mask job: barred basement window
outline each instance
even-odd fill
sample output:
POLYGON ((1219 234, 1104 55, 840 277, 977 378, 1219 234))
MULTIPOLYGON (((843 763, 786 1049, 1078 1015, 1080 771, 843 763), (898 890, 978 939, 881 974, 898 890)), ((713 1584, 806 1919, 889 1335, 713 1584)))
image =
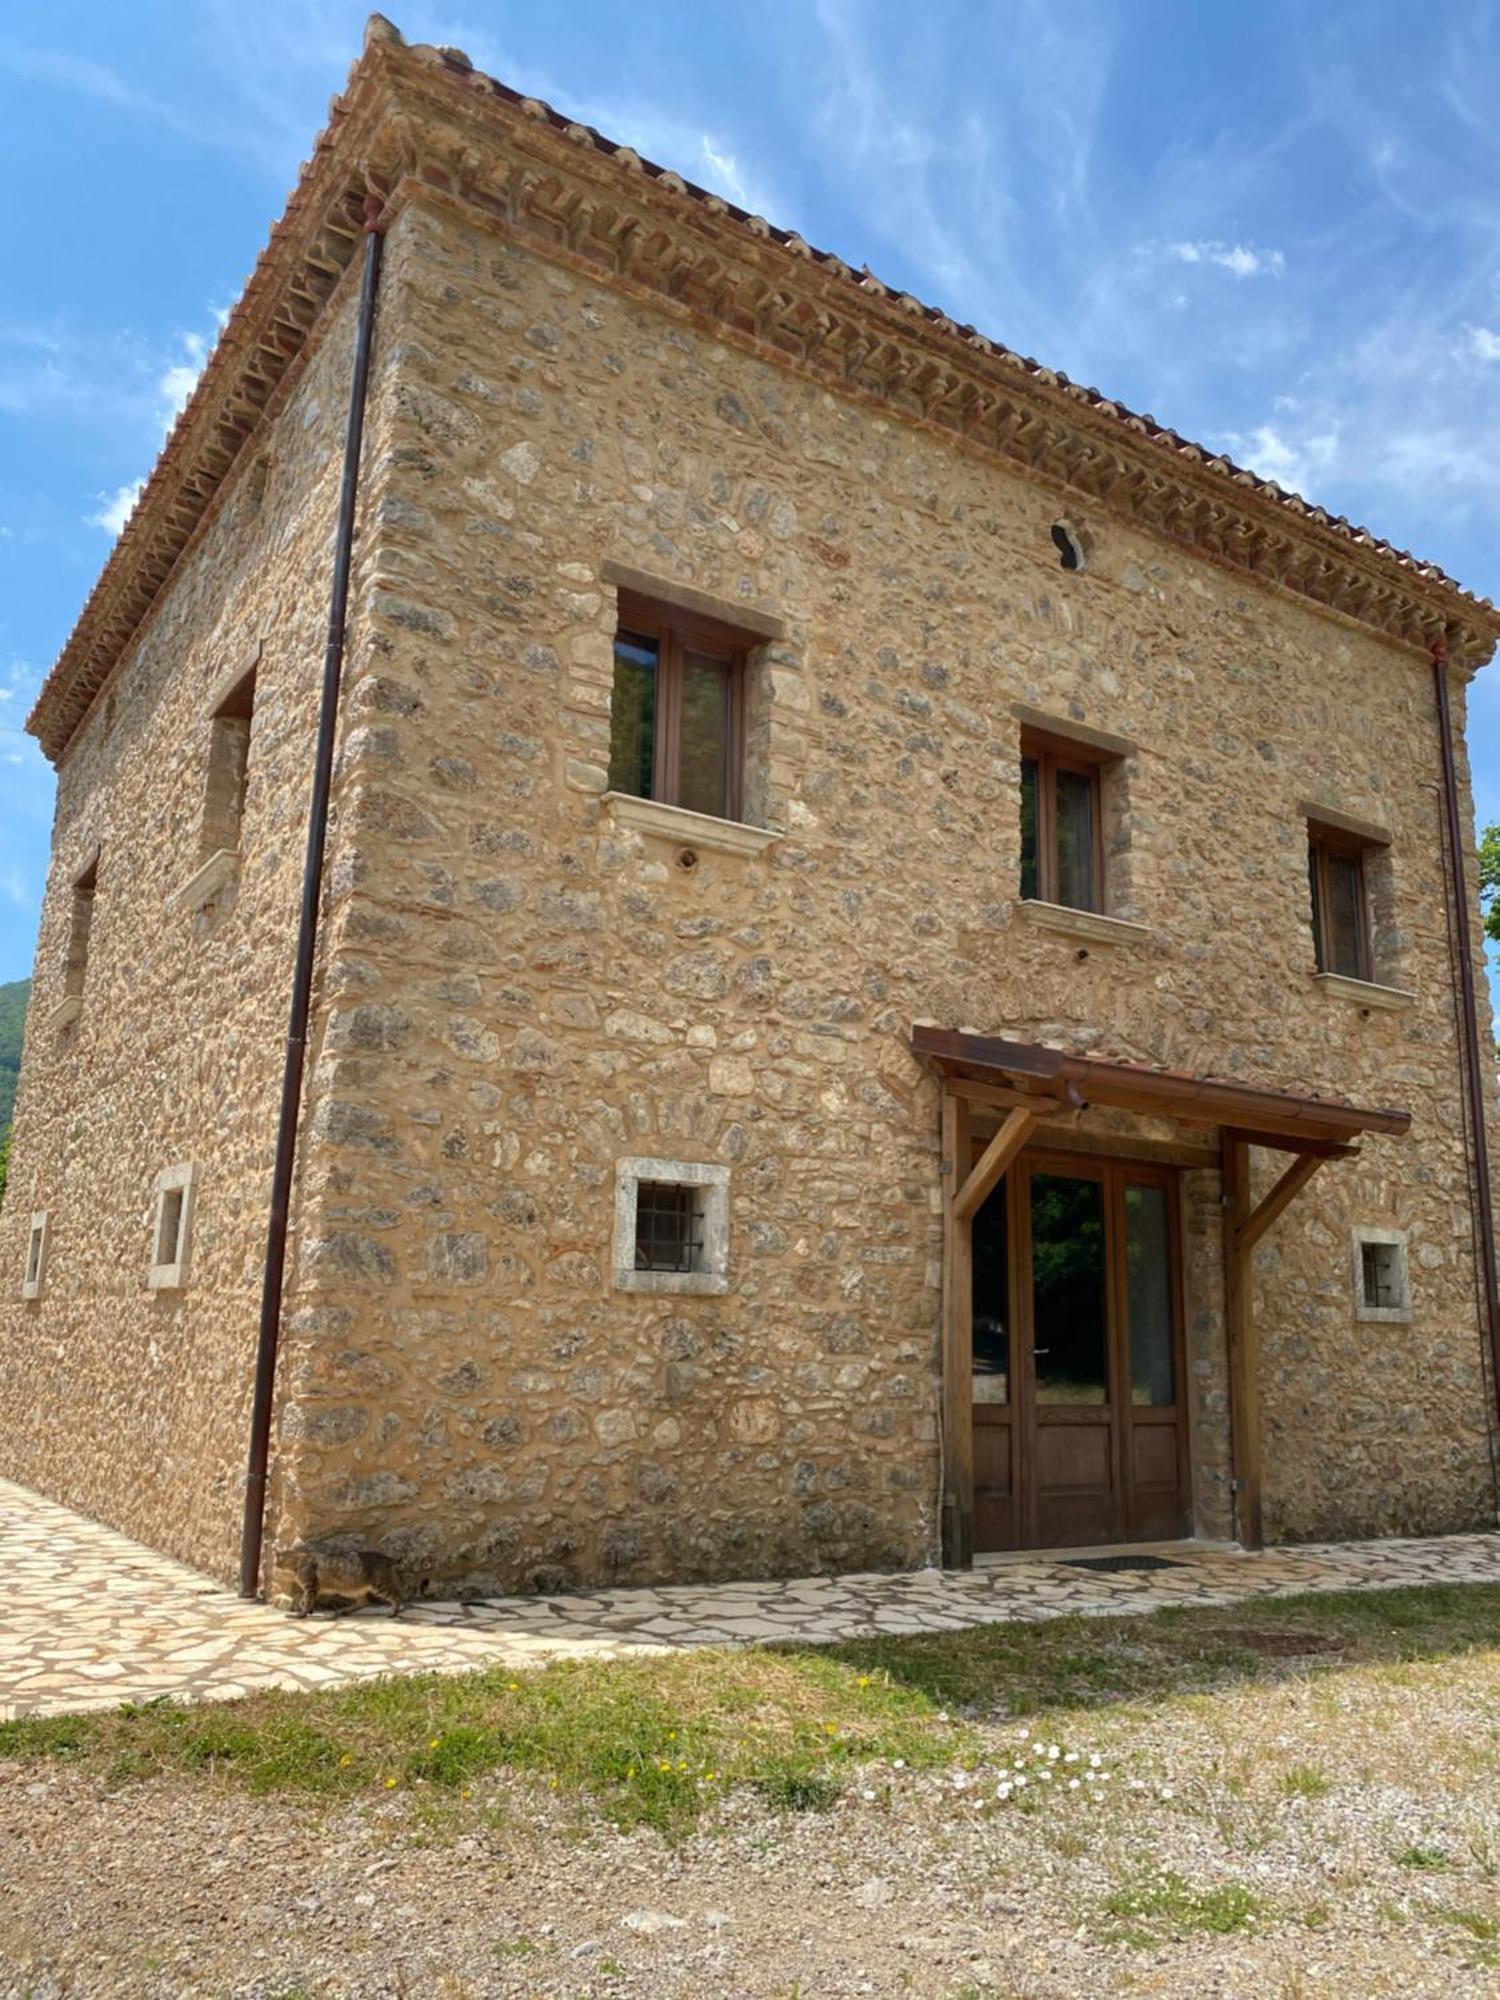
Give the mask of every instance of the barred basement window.
POLYGON ((1411 1318, 1407 1245, 1405 1232, 1361 1225, 1353 1231, 1353 1274, 1356 1317, 1361 1320, 1406 1322, 1411 1318))
POLYGON ((164 1169, 157 1177, 155 1188, 156 1199, 153 1219, 152 1253, 147 1285, 153 1290, 180 1289, 185 1285, 196 1169, 190 1162, 164 1169))
POLYGON ((697 1162, 628 1158, 617 1163, 613 1281, 617 1290, 665 1293, 718 1294, 727 1291, 729 1168, 697 1162))
POLYGON ((35 1299, 40 1297, 45 1274, 49 1234, 49 1211, 38 1211, 31 1214, 21 1294, 23 1299, 35 1299))
POLYGON ((694 1270, 703 1247, 703 1223, 699 1199, 700 1191, 691 1187, 657 1182, 641 1182, 637 1189, 635 1221, 635 1266, 636 1270, 686 1272, 694 1270))

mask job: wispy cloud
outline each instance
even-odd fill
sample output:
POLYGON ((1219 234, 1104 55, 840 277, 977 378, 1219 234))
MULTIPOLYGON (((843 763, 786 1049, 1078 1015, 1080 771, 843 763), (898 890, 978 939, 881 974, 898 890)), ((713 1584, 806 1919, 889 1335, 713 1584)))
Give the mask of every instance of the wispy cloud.
POLYGON ((1500 332, 1482 326, 1475 325, 1463 327, 1464 343, 1460 350, 1462 354, 1485 363, 1500 362, 1500 332))
POLYGON ((1256 251, 1238 242, 1232 245, 1217 241, 1177 241, 1166 246, 1166 254, 1184 264, 1218 266, 1238 279, 1260 276, 1281 276, 1285 269, 1285 256, 1280 250, 1256 251))
POLYGON ((145 484, 144 478, 119 487, 113 494, 99 494, 100 504, 96 511, 85 516, 88 524, 106 530, 114 539, 119 536, 135 507, 145 484))

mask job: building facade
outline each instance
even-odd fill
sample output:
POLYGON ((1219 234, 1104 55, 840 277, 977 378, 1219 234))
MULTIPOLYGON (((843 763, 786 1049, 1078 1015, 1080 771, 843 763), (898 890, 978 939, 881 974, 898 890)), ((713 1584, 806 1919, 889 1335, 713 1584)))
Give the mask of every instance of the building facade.
POLYGON ((1500 635, 1497 613, 1444 578, 476 75, 454 52, 409 48, 381 22, 31 721, 60 770, 57 821, 0 1247, 0 1469, 218 1574, 235 1566, 270 1173, 351 359, 362 203, 375 195, 384 242, 283 1324, 267 1539, 379 1546, 442 1591, 908 1566, 991 1547, 1177 1536, 1312 1538, 1494 1525, 1495 1407, 1476 1236, 1429 647, 1447 641, 1464 826, 1463 687, 1500 635))

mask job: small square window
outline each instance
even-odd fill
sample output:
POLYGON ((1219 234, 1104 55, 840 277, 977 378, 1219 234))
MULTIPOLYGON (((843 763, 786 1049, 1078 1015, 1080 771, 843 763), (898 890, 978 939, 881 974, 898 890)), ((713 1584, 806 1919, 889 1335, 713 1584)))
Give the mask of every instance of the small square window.
POLYGON ((1405 1322, 1411 1317, 1406 1237, 1403 1232, 1362 1226, 1353 1232, 1353 1274, 1356 1316, 1363 1320, 1405 1322))
POLYGON ((21 1292, 22 1299, 35 1299, 40 1297, 45 1276, 50 1227, 49 1211, 38 1211, 31 1214, 21 1292))
POLYGON ((626 1158, 617 1165, 614 1259, 614 1285, 621 1291, 716 1294, 727 1290, 729 1168, 704 1163, 626 1158))
POLYGON ((184 1163, 164 1170, 157 1178, 152 1240, 152 1253, 147 1283, 152 1290, 181 1289, 185 1284, 196 1170, 192 1164, 184 1163))
POLYGON ((687 1272, 697 1269, 703 1246, 701 1190, 689 1186, 645 1180, 638 1185, 635 1218, 635 1266, 637 1270, 687 1272))

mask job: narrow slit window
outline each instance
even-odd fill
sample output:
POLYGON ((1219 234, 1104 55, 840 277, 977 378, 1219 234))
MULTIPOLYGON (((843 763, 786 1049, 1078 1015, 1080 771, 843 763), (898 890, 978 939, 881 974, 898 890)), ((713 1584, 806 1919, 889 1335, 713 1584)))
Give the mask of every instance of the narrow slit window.
POLYGON ((69 998, 81 998, 84 988, 97 884, 98 863, 97 856, 73 883, 68 944, 64 972, 64 995, 69 998))
POLYGON ((256 674, 253 668, 238 681, 215 709, 210 725, 208 764, 200 848, 203 859, 222 851, 236 852, 240 846, 247 786, 256 674))
POLYGON ((186 1279, 196 1174, 190 1162, 165 1169, 157 1178, 152 1226, 151 1255, 148 1283, 152 1290, 182 1289, 186 1279))
POLYGON ((1365 861, 1365 843, 1350 834, 1309 824, 1309 878, 1316 966, 1319 972, 1365 981, 1373 979, 1373 958, 1365 861))
POLYGON ((1022 737, 1021 782, 1021 897, 1088 911, 1103 910, 1104 870, 1101 770, 1104 759, 1090 754, 1087 747, 1027 734, 1022 737))
POLYGON ((742 813, 744 680, 746 653, 755 642, 728 627, 621 592, 611 711, 609 789, 721 818, 738 819, 742 813))
POLYGON ((49 1232, 49 1211, 38 1211, 31 1214, 21 1292, 23 1299, 35 1299, 40 1296, 45 1275, 49 1232))

